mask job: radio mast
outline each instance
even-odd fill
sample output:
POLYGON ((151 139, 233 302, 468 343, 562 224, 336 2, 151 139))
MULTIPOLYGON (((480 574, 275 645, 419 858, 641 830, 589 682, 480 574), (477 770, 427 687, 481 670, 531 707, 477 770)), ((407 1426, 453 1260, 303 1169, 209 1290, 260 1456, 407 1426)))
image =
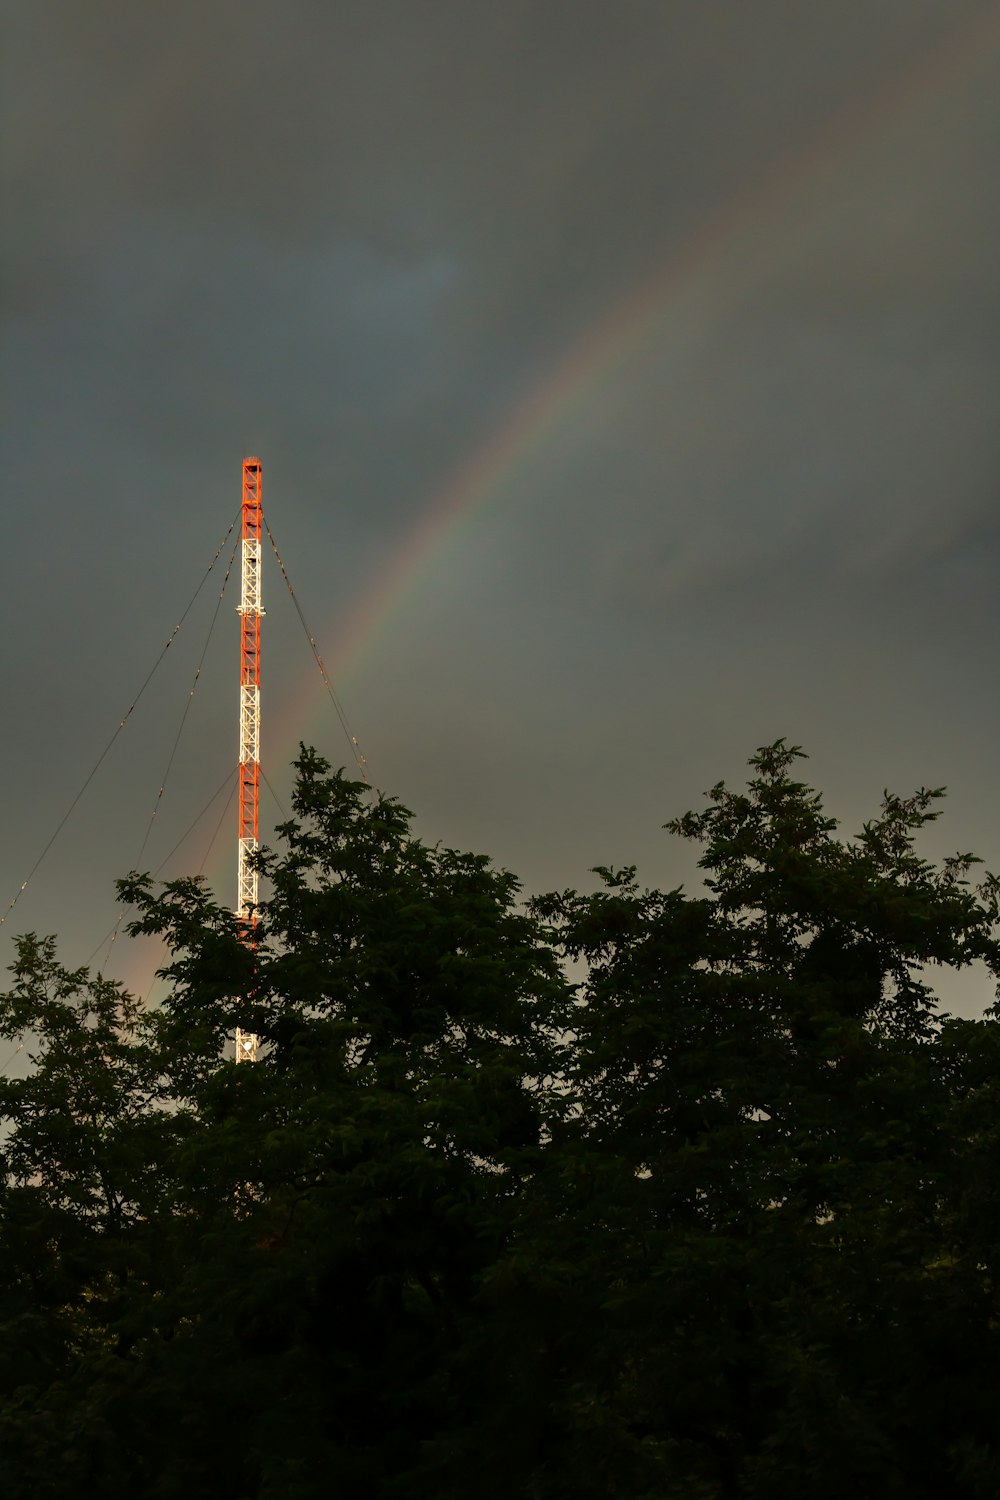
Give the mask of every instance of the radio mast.
MULTIPOLYGON (((262 517, 261 463, 256 457, 246 457, 242 466, 242 580, 241 584, 240 703, 237 911, 248 942, 252 947, 258 897, 258 873, 252 860, 258 848, 260 725, 260 644, 262 615, 260 589, 262 517)), ((235 1062, 257 1060, 259 1037, 237 1026, 235 1033, 235 1062)))

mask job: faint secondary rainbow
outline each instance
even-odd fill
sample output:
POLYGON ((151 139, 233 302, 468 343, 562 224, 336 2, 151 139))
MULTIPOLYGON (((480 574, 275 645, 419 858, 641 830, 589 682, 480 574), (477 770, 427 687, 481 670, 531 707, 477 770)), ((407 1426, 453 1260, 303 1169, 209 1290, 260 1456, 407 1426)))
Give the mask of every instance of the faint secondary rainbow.
MULTIPOLYGON (((753 239, 802 188, 814 185, 819 174, 836 167, 880 126, 963 77, 970 68, 989 59, 1000 42, 1000 18, 995 13, 958 29, 863 101, 845 111, 806 143, 722 206, 627 295, 584 332, 552 370, 513 405, 500 424, 454 472, 352 610, 324 657, 337 690, 348 685, 374 653, 414 594, 456 549, 481 512, 506 494, 522 469, 586 404, 594 392, 642 347, 689 292, 715 280, 720 297, 757 273, 761 250, 770 260, 771 242, 761 244, 755 257, 753 239)), ((330 706, 318 678, 311 676, 307 687, 283 713, 281 730, 270 741, 280 746, 279 761, 289 761, 299 740, 309 741, 312 729, 330 706)))

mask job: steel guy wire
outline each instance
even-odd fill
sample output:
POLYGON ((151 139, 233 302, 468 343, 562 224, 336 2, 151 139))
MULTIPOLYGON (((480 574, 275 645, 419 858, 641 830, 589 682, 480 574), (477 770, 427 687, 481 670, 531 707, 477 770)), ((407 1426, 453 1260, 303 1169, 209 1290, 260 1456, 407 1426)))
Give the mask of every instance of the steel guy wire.
MULTIPOLYGON (((156 820, 194 698, 217 622, 226 586, 231 574, 236 555, 238 542, 234 547, 222 581, 215 608, 211 618, 199 661, 197 665, 191 687, 187 696, 173 743, 133 869, 139 868, 156 820)), ((107 964, 125 914, 123 909, 115 926, 104 962, 107 964)))
POLYGON ((357 738, 353 733, 345 711, 335 691, 314 637, 309 628, 272 533, 265 517, 264 526, 283 578, 318 667, 321 676, 351 749, 352 756, 365 784, 370 784, 366 769, 366 757, 362 754, 357 738))
POLYGON ((2 927, 36 873, 85 793, 138 704, 200 594, 238 520, 238 514, 229 526, 193 596, 179 619, 138 691, 86 778, 26 877, 0 917, 0 927, 2 927))

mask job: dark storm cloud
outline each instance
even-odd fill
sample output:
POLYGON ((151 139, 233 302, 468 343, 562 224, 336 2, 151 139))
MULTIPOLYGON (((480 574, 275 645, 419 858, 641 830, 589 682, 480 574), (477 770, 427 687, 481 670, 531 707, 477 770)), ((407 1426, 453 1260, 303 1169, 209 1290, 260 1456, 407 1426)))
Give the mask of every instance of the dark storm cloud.
POLYGON ((751 6, 687 3, 480 3, 476 0, 288 6, 233 0, 151 7, 128 3, 54 4, 43 1, 15 16, 10 41, 9 111, 17 126, 9 149, 25 249, 72 262, 103 254, 124 217, 227 225, 256 239, 309 245, 346 232, 385 256, 464 255, 481 271, 467 310, 486 319, 492 302, 513 312, 524 279, 531 287, 558 265, 561 291, 545 307, 551 320, 575 286, 633 273, 658 240, 691 222, 743 179, 858 96, 883 86, 884 73, 933 50, 983 7, 942 5, 934 0, 881 0, 878 6, 805 7, 793 0, 751 6))
MULTIPOLYGON (((239 456, 260 452, 273 522, 310 612, 332 631, 369 589, 458 470, 594 329, 607 328, 660 267, 666 290, 582 383, 575 405, 494 482, 475 531, 428 575, 349 691, 380 777, 417 806, 431 835, 486 847, 538 882, 575 879, 596 859, 663 858, 656 825, 778 732, 806 740, 852 810, 892 777, 959 781, 967 790, 966 824, 995 829, 995 707, 981 689, 996 631, 1000 195, 996 187, 1000 36, 993 5, 952 0, 754 0, 336 0, 177 0, 169 6, 36 0, 8 16, 5 56, 7 487, 13 499, 0 571, 9 625, 25 643, 1 684, 25 731, 7 750, 6 783, 26 789, 11 817, 19 861, 32 855, 65 776, 66 745, 97 747, 234 507, 239 456)), ((141 782, 139 753, 119 785, 141 782)))

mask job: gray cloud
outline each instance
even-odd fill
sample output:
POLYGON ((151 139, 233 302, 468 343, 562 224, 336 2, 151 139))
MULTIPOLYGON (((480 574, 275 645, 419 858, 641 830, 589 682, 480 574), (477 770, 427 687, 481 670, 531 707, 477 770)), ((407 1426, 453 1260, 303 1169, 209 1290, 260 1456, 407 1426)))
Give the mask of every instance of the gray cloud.
MULTIPOLYGON (((261 453, 268 512, 312 621, 332 641, 464 464, 602 328, 606 354, 480 496, 476 523, 426 567, 343 688, 379 780, 416 806, 427 834, 487 848, 535 884, 582 880, 594 861, 640 857, 651 879, 679 878, 685 867, 658 825, 779 732, 807 742, 839 812, 857 822, 885 782, 951 781, 956 844, 996 849, 996 701, 988 690, 996 637, 1000 193, 996 192, 1000 35, 988 3, 648 0, 405 0, 328 4, 180 0, 169 7, 40 0, 9 15, 6 52, 4 377, 10 421, 4 471, 10 501, 0 573, 8 642, 0 683, 19 730, 3 747, 12 892, 164 639, 237 504, 239 457, 261 453), (658 284, 630 331, 629 301, 658 284)), ((185 660, 104 781, 23 907, 26 925, 60 929, 84 947, 107 904, 96 893, 129 864, 191 668, 185 660)), ((271 579, 265 683, 277 718, 302 701, 309 672, 271 579)), ((180 774, 186 797, 232 749, 222 641, 219 688, 199 708, 205 737, 180 774)))

